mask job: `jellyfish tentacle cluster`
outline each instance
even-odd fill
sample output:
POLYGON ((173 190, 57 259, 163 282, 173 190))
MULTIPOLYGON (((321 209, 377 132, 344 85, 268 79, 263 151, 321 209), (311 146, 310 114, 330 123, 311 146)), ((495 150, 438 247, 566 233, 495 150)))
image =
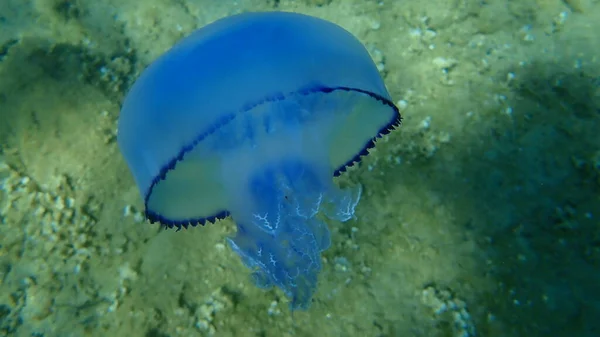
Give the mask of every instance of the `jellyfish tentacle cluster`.
POLYGON ((321 252, 328 248, 331 242, 329 230, 323 220, 316 218, 321 206, 334 188, 331 183, 320 181, 307 165, 301 162, 292 160, 279 162, 276 166, 264 170, 252 177, 248 186, 255 206, 247 216, 238 216, 237 212, 232 213, 238 225, 238 232, 229 242, 234 251, 241 256, 243 263, 253 271, 252 276, 258 287, 269 288, 274 285, 282 289, 287 296, 291 298, 291 306, 295 309, 305 309, 309 307, 311 298, 317 286, 317 279, 321 266, 321 252))

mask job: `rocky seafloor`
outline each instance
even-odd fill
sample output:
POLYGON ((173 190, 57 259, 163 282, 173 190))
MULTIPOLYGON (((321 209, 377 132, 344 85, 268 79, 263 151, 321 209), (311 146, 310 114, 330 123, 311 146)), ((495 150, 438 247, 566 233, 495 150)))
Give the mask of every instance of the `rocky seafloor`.
POLYGON ((1 0, 0 5, 0 336, 142 336, 146 337, 193 336, 600 336, 600 213, 600 11, 599 0, 476 1, 262 0, 97 0, 1 0), (116 144, 116 124, 124 95, 143 68, 183 36, 221 17, 249 10, 282 10, 309 14, 333 21, 356 35, 368 48, 404 118, 403 126, 381 140, 361 164, 340 178, 341 183, 362 184, 365 191, 354 220, 341 224, 331 223, 332 247, 324 252, 319 288, 310 311, 289 313, 285 296, 277 290, 263 291, 252 286, 246 269, 224 241, 236 230, 231 220, 180 232, 166 231, 144 222, 140 197, 116 144))

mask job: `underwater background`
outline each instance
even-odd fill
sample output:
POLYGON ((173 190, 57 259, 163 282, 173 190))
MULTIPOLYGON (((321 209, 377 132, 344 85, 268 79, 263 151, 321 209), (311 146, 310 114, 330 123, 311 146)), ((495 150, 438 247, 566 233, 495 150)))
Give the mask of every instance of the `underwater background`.
POLYGON ((600 0, 441 0, 419 1, 389 0, 144 0, 0 0, 0 336, 141 336, 146 337, 191 336, 600 336, 600 72, 600 0), (252 285, 248 270, 225 242, 236 230, 230 219, 178 232, 145 223, 142 200, 116 143, 117 122, 124 97, 143 69, 185 35, 222 17, 245 11, 293 11, 329 20, 350 31, 367 47, 404 119, 403 125, 382 139, 361 162, 336 180, 339 184, 362 185, 364 191, 353 221, 329 223, 331 247, 323 253, 319 285, 309 310, 290 313, 286 296, 278 289, 264 291, 252 285))

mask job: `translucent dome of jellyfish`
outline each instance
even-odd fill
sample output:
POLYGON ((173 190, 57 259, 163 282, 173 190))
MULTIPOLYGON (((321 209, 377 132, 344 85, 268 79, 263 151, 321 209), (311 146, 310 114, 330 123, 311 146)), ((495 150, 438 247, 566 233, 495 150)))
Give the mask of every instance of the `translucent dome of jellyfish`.
POLYGON ((173 228, 201 225, 231 215, 237 226, 237 233, 227 241, 250 270, 255 284, 261 288, 279 287, 290 300, 290 310, 305 310, 309 308, 321 267, 321 254, 330 244, 330 233, 325 222, 326 218, 342 222, 352 218, 360 198, 360 185, 340 190, 332 179, 358 161, 378 138, 400 124, 401 117, 366 49, 353 35, 335 24, 313 17, 294 13, 270 12, 240 14, 221 19, 194 32, 179 42, 143 71, 124 100, 118 126, 118 144, 144 199, 146 219, 173 228))

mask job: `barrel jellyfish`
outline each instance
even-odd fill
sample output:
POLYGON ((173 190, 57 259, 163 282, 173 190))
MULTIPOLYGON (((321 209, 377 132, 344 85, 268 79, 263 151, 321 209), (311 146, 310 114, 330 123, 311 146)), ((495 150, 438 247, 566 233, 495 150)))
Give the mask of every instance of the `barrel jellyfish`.
POLYGON ((118 124, 118 144, 143 198, 146 218, 170 228, 186 228, 232 216, 237 226, 237 233, 228 240, 230 246, 250 270, 253 281, 259 288, 279 287, 290 300, 290 310, 307 310, 316 291, 322 252, 330 246, 330 234, 326 220, 346 221, 354 216, 361 190, 359 186, 341 189, 333 183, 333 178, 361 159, 379 138, 400 124, 401 118, 369 53, 353 35, 331 22, 301 14, 278 12, 240 14, 221 19, 198 30, 180 41, 146 68, 132 86, 123 103, 118 124))

